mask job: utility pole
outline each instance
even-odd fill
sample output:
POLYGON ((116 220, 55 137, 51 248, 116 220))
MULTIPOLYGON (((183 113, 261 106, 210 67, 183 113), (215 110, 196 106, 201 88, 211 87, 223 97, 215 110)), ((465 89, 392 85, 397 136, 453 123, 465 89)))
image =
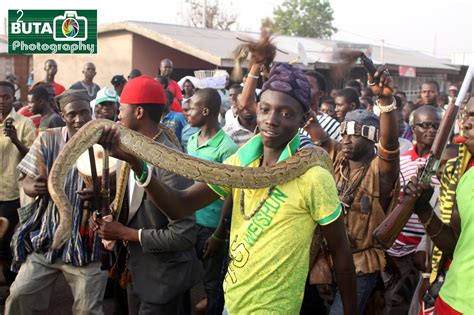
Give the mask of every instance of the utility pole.
POLYGON ((384 61, 384 39, 381 39, 381 43, 380 56, 380 60, 383 65, 384 61))
POLYGON ((203 19, 202 23, 204 28, 208 27, 206 25, 207 12, 206 14, 207 9, 206 0, 203 0, 203 11, 202 13, 203 19))

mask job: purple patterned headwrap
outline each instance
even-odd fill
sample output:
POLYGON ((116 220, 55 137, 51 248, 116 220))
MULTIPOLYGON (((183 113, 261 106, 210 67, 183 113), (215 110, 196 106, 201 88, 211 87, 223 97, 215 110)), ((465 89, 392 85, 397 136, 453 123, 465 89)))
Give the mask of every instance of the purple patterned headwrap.
POLYGON ((269 75, 269 80, 264 83, 262 89, 262 93, 267 90, 271 90, 284 93, 296 99, 303 107, 305 113, 310 110, 311 100, 311 92, 310 85, 302 70, 289 64, 279 63, 275 63, 271 69, 269 75))

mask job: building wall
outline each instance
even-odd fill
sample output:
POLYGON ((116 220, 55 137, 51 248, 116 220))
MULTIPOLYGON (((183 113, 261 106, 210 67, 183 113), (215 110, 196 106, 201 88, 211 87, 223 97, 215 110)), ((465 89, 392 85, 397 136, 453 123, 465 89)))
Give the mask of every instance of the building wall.
POLYGON ((195 70, 214 69, 217 67, 210 63, 187 54, 149 39, 140 35, 134 34, 133 37, 133 68, 141 70, 142 74, 154 77, 158 74, 159 63, 163 59, 168 58, 173 61, 175 72, 172 76, 176 81, 180 78, 179 74, 184 71, 195 70))
POLYGON ((118 32, 110 32, 104 35, 99 34, 98 41, 98 50, 97 54, 76 54, 72 55, 66 54, 35 54, 33 58, 34 67, 34 82, 44 79, 45 74, 44 69, 44 62, 48 59, 54 59, 58 65, 58 72, 56 76, 55 81, 63 85, 67 88, 76 81, 83 79, 82 69, 85 62, 93 62, 96 66, 97 75, 93 80, 102 87, 107 86, 112 87, 110 83, 111 78, 117 74, 123 74, 126 78, 132 67, 132 34, 125 31, 118 32))
POLYGON ((10 54, 6 53, 0 53, 0 80, 5 80, 8 74, 13 74, 17 77, 18 83, 20 87, 21 95, 20 101, 26 102, 27 93, 28 89, 27 84, 28 77, 31 70, 32 59, 31 55, 10 54))

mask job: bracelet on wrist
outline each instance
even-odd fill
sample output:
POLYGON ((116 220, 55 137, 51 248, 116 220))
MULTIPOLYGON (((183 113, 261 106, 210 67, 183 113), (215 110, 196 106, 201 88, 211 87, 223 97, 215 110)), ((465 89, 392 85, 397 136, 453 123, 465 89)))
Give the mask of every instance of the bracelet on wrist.
MULTIPOLYGON (((137 186, 142 188, 146 188, 149 184, 151 181, 152 175, 152 171, 149 169, 147 173, 147 176, 145 181, 144 182, 136 181, 137 186)), ((147 167, 148 169, 148 166, 147 167)))
POLYGON ((433 239, 434 238, 438 237, 441 233, 443 229, 444 225, 441 221, 440 223, 441 225, 439 230, 436 233, 432 234, 427 233, 429 237, 433 239))
POLYGON ((380 104, 380 98, 381 97, 377 98, 376 102, 375 102, 377 107, 378 107, 381 113, 388 113, 393 111, 396 110, 396 101, 394 97, 392 97, 392 103, 389 105, 384 105, 380 104))
POLYGON ((259 79, 259 75, 254 75, 250 73, 248 73, 248 77, 258 80, 259 79))
POLYGON ((211 238, 219 242, 225 242, 225 240, 218 237, 213 233, 211 234, 211 238))
POLYGON ((425 279, 429 279, 431 275, 431 273, 422 273, 422 278, 425 279))
POLYGON ((431 213, 428 219, 428 221, 427 219, 424 223, 423 221, 422 223, 424 227, 426 231, 427 230, 432 221, 434 217, 434 211, 431 211, 431 213))
POLYGON ((148 167, 146 162, 144 161, 142 161, 142 170, 141 174, 139 178, 138 178, 136 173, 134 176, 136 181, 140 182, 141 183, 145 182, 148 176, 148 167))

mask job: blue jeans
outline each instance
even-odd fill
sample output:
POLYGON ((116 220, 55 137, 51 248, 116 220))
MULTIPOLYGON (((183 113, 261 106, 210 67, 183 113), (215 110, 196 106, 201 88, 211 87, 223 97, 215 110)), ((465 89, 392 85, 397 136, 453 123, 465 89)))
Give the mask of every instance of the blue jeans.
MULTIPOLYGON (((376 284, 379 273, 377 271, 376 273, 366 274, 359 274, 356 276, 357 284, 357 290, 358 308, 359 314, 363 314, 367 303, 370 296, 376 284)), ((330 310, 330 315, 340 315, 344 314, 340 291, 339 292, 339 287, 336 292, 335 298, 330 310)))

